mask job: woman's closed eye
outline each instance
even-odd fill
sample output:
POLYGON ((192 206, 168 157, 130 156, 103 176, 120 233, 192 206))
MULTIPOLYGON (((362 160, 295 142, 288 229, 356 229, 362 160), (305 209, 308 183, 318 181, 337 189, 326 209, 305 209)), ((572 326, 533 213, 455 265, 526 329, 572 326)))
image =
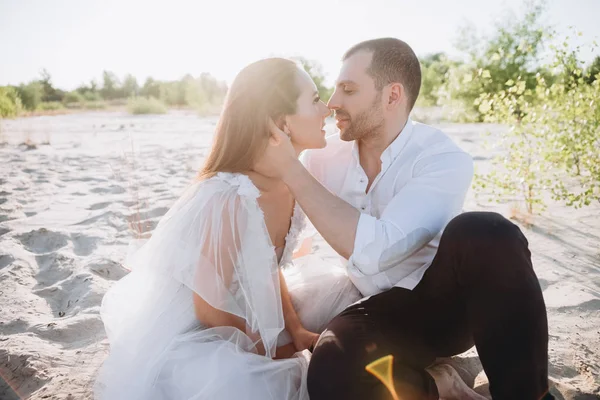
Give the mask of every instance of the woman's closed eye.
POLYGON ((317 104, 320 100, 321 102, 321 100, 320 96, 316 96, 314 100, 313 99, 313 104, 317 104))

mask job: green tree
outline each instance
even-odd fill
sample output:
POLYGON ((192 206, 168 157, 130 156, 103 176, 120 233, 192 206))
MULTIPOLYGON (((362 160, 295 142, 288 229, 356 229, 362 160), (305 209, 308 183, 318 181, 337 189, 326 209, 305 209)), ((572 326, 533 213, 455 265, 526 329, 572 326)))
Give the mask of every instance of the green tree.
POLYGON ((101 94, 104 99, 109 100, 116 99, 122 97, 122 92, 120 87, 120 83, 118 77, 112 72, 104 70, 103 72, 102 79, 103 83, 102 88, 100 91, 101 94))
POLYGON ((451 68, 455 68, 460 64, 459 62, 450 60, 445 53, 434 53, 421 58, 420 60, 421 64, 422 80, 421 88, 418 100, 417 101, 419 106, 433 106, 438 104, 439 93, 440 89, 446 82, 446 76, 451 68))
POLYGON ((140 90, 137 80, 133 75, 129 74, 127 74, 124 79, 122 89, 123 94, 125 97, 129 97, 136 96, 139 94, 140 90))
POLYGON ((140 95, 144 97, 152 97, 158 99, 160 98, 160 84, 159 82, 154 80, 152 77, 148 77, 140 91, 140 95))
POLYGON ((451 68, 446 75, 446 80, 440 92, 440 99, 444 104, 456 109, 459 119, 481 121, 485 118, 479 111, 479 106, 474 102, 484 93, 498 93, 505 89, 506 81, 524 82, 526 89, 535 89, 537 73, 545 74, 538 65, 543 46, 544 39, 549 36, 549 28, 541 22, 545 7, 543 0, 536 2, 528 2, 522 17, 509 16, 495 26, 495 32, 489 37, 479 36, 471 27, 466 27, 461 30, 456 46, 465 54, 466 62, 457 68, 451 68))

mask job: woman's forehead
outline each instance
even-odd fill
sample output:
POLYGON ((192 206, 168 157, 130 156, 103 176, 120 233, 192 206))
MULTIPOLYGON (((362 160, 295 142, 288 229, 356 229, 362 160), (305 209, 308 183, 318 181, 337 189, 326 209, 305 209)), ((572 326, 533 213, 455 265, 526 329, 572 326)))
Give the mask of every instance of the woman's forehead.
POLYGON ((298 68, 298 77, 297 81, 299 86, 299 89, 303 92, 309 91, 311 93, 317 90, 317 88, 313 80, 310 76, 304 69, 298 68))

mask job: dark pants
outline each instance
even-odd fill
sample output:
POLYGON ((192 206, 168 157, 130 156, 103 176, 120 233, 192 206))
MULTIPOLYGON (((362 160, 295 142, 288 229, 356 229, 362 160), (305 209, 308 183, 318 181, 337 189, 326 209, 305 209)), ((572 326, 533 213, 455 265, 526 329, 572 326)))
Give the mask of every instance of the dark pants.
POLYGON ((367 364, 388 354, 394 355, 393 375, 396 392, 401 399, 439 399, 434 379, 424 370, 438 357, 446 357, 462 353, 475 345, 488 378, 493 399, 539 399, 547 395, 548 331, 546 310, 538 280, 532 266, 527 240, 517 226, 498 214, 485 212, 468 212, 455 217, 445 229, 435 258, 421 281, 414 290, 394 288, 351 306, 331 321, 314 349, 308 372, 308 388, 311 400, 367 400, 392 399, 389 392, 379 380, 365 370, 367 364))

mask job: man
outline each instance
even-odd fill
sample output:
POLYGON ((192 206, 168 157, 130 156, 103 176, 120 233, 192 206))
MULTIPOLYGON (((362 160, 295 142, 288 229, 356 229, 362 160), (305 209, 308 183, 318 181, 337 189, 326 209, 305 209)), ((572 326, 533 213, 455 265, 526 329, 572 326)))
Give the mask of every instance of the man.
POLYGON ((395 390, 401 399, 438 399, 438 389, 426 369, 436 358, 456 355, 475 345, 490 383, 490 391, 494 399, 548 399, 547 364, 548 329, 546 311, 540 287, 532 266, 527 241, 517 226, 495 213, 478 212, 460 213, 473 174, 472 159, 439 130, 410 120, 409 115, 419 94, 421 79, 419 61, 410 47, 399 39, 385 38, 362 42, 348 50, 329 107, 335 112, 340 134, 329 138, 326 149, 310 151, 304 155, 303 164, 295 158, 289 142, 280 131, 275 133, 278 144, 269 146, 266 157, 277 169, 308 217, 323 237, 347 262, 348 274, 355 285, 367 298, 345 310, 330 323, 315 346, 308 372, 308 387, 311 400, 387 399, 391 397, 384 385, 364 369, 367 364, 389 354, 394 356, 393 375, 395 390))

